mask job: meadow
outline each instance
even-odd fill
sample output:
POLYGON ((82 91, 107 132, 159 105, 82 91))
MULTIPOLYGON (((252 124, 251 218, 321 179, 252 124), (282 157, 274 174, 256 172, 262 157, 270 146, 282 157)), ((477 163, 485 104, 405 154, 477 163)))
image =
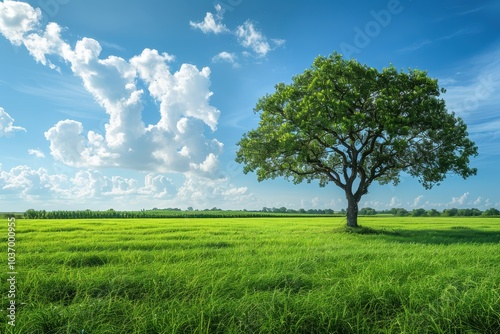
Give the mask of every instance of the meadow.
MULTIPOLYGON (((500 333, 500 218, 464 218, 360 217, 362 234, 344 228, 345 217, 325 217, 261 218, 153 219, 17 220, 16 241, 16 327, 7 324, 8 282, 2 280, 2 314, 1 333, 43 334, 56 333, 86 334, 151 333, 500 333)), ((7 255, 7 230, 2 224, 2 253, 7 255)), ((8 260, 4 254, 5 269, 8 260)))

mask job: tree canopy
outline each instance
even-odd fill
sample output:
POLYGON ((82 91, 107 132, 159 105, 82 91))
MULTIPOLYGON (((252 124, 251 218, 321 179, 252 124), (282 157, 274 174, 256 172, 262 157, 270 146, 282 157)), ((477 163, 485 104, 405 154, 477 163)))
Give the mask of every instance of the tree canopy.
POLYGON ((398 184, 400 172, 405 172, 417 178, 425 188, 430 188, 444 180, 450 172, 466 178, 477 173, 476 169, 469 167, 470 158, 477 155, 477 146, 468 138, 467 127, 461 118, 446 109, 445 102, 439 95, 446 91, 439 87, 437 80, 430 78, 425 71, 417 70, 400 71, 391 66, 380 71, 356 61, 343 59, 341 55, 335 53, 327 57, 318 56, 311 67, 293 78, 290 84, 280 83, 275 86, 275 92, 260 98, 254 110, 261 115, 259 127, 244 134, 240 141, 236 161, 244 164, 244 173, 255 171, 259 181, 281 177, 297 182, 318 180, 321 187, 331 182, 345 191, 348 204, 347 221, 348 226, 357 226, 358 204, 362 196, 368 193, 369 186, 375 181, 381 184, 398 184))

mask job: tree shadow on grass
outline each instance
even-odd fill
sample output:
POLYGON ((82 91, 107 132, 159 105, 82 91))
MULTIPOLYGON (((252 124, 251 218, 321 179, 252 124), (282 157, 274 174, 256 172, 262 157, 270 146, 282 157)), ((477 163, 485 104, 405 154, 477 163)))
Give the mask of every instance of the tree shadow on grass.
POLYGON ((451 244, 500 244, 500 231, 489 231, 481 230, 460 226, 454 226, 448 229, 423 229, 419 230, 401 229, 396 229, 392 230, 386 229, 375 229, 367 227, 362 227, 358 229, 348 228, 343 228, 335 231, 337 232, 373 236, 391 242, 409 243, 450 245, 451 244))

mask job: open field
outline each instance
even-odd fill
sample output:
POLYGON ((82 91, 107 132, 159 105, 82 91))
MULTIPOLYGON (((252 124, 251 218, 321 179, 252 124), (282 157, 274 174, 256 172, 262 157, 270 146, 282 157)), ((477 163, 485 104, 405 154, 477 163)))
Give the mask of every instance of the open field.
MULTIPOLYGON (((2 314, 1 333, 110 333, 452 333, 500 333, 500 218, 426 218, 360 217, 360 225, 372 228, 365 234, 348 233, 342 228, 345 218, 300 218, 192 219, 18 220, 16 233, 17 305, 15 331, 8 325, 6 316, 8 283, 2 279, 2 314)), ((2 252, 7 255, 7 224, 2 224, 2 252)))

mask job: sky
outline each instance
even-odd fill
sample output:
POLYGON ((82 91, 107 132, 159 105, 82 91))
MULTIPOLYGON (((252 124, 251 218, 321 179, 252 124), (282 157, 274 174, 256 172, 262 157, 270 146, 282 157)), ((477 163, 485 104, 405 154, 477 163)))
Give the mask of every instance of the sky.
POLYGON ((403 174, 399 186, 374 184, 358 205, 385 211, 394 207, 435 209, 500 207, 499 149, 500 117, 500 3, 494 0, 474 1, 383 0, 379 1, 315 0, 310 1, 218 0, 146 0, 140 1, 54 0, 0 1, 0 212, 20 212, 31 208, 39 210, 132 210, 175 207, 182 208, 260 209, 264 207, 311 208, 340 210, 347 207, 344 192, 331 183, 322 189, 315 182, 296 185, 282 178, 258 182, 255 173, 244 174, 242 166, 234 161, 241 135, 258 126, 259 116, 253 110, 259 98, 271 93, 278 82, 290 83, 292 77, 309 68, 316 57, 336 52, 380 70, 391 65, 401 70, 414 69, 426 70, 447 91, 443 96, 448 109, 464 119, 471 139, 478 145, 479 155, 470 162, 479 173, 467 180, 451 174, 438 186, 426 191, 413 177, 403 174))

